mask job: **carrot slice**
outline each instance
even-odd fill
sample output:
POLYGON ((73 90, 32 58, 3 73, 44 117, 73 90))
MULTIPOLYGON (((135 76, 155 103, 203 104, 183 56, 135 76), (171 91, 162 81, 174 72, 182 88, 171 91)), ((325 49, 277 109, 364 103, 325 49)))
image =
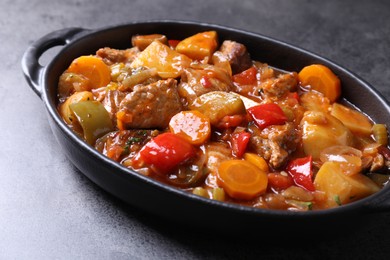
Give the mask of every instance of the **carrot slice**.
POLYGON ((299 73, 298 76, 302 86, 306 86, 310 85, 312 89, 316 90, 316 91, 320 92, 330 100, 330 102, 333 102, 339 98, 341 94, 341 84, 339 78, 327 67, 323 65, 318 64, 315 64, 304 67, 299 73))
POLYGON ((100 88, 107 85, 111 80, 111 73, 109 67, 100 59, 94 56, 81 56, 73 61, 66 72, 80 74, 86 77, 89 81, 89 85, 90 89, 100 88))
POLYGON ((201 145, 210 137, 211 133, 210 119, 203 114, 197 111, 193 110, 194 111, 182 111, 173 116, 170 121, 169 126, 171 132, 178 135, 182 137, 192 144, 195 145, 201 145))
POLYGON ((249 200, 253 199, 257 196, 265 192, 267 188, 268 183, 268 179, 267 174, 254 165, 244 160, 229 160, 221 163, 218 169, 217 176, 217 183, 223 188, 229 196, 236 199, 249 200))
POLYGON ((265 159, 254 153, 245 153, 243 157, 244 157, 245 160, 251 163, 256 166, 261 170, 267 173, 269 172, 269 168, 267 163, 265 160, 265 159))

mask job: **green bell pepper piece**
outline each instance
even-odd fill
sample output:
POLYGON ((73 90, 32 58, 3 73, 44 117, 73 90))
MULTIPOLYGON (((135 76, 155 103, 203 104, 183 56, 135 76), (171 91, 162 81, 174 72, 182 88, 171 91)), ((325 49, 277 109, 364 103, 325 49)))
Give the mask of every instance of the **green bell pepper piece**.
POLYGON ((79 101, 81 102, 74 103, 70 105, 70 108, 73 112, 81 126, 83 130, 83 136, 87 143, 93 145, 98 138, 109 132, 113 130, 114 128, 108 112, 100 102, 96 101, 79 101))

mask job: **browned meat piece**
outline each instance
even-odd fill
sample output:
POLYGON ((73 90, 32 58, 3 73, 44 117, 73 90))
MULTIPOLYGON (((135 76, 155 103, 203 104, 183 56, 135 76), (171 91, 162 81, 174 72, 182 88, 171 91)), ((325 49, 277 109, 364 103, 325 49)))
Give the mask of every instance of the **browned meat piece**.
POLYGON ((252 65, 252 61, 248 52, 247 51, 246 47, 242 44, 238 43, 234 41, 225 40, 222 44, 220 50, 228 59, 231 66, 232 71, 233 75, 241 72, 251 67, 252 65))
POLYGON ((96 55, 102 59, 107 65, 111 65, 117 63, 131 63, 139 52, 139 49, 135 47, 136 48, 132 48, 124 50, 112 49, 107 47, 99 49, 96 53, 96 55))
POLYGON ((136 35, 132 36, 131 41, 133 46, 137 47, 140 51, 142 51, 148 47, 153 41, 158 41, 166 45, 168 45, 168 40, 166 36, 165 35, 157 34, 150 34, 148 35, 136 35))
POLYGON ((266 80, 260 84, 259 88, 264 95, 270 97, 275 97, 279 98, 284 96, 289 92, 296 90, 298 85, 298 78, 296 73, 292 73, 282 74, 275 78, 271 78, 266 80))
POLYGON ((91 89, 92 94, 93 92, 94 100, 101 102, 105 97, 106 95, 107 90, 106 92, 106 87, 100 87, 102 88, 91 89))
POLYGON ((233 85, 231 79, 225 71, 221 69, 217 68, 213 66, 210 66, 205 69, 197 69, 191 68, 185 69, 182 75, 178 90, 181 97, 185 98, 188 104, 192 104, 195 99, 200 96, 206 93, 214 91, 221 91, 228 92, 233 89, 233 85))
POLYGON ((253 132, 250 142, 251 146, 255 149, 258 154, 268 161, 271 166, 276 169, 284 165, 288 159, 288 155, 295 151, 300 140, 298 132, 294 127, 294 123, 287 123, 283 125, 276 125, 270 126, 266 128, 261 131, 254 126, 250 128, 253 132))
POLYGON ((166 80, 160 80, 149 85, 138 85, 134 86, 133 91, 127 94, 121 102, 119 106, 119 111, 123 111, 128 116, 126 117, 132 119, 128 122, 124 122, 127 129, 134 128, 164 128, 168 126, 169 121, 172 116, 181 111, 182 107, 180 102, 180 98, 177 91, 177 81, 173 79, 168 79, 166 80))
POLYGON ((105 108, 108 112, 115 126, 115 122, 116 118, 115 115, 121 102, 124 98, 125 97, 125 93, 122 92, 117 90, 108 90, 106 93, 105 97, 102 102, 105 108))
POLYGON ((108 112, 113 123, 116 124, 116 116, 115 116, 119 106, 124 97, 125 97, 126 93, 116 90, 107 90, 106 86, 101 88, 93 89, 91 90, 94 96, 94 100, 101 102, 105 108, 108 112))

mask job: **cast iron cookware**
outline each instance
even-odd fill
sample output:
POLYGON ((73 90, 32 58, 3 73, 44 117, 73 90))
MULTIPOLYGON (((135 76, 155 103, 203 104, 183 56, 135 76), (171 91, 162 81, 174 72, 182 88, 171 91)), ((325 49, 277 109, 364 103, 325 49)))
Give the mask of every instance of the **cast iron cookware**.
POLYGON ((232 232, 247 233, 271 231, 275 232, 294 233, 327 231, 353 225, 361 225, 357 221, 367 221, 367 214, 390 210, 389 200, 390 186, 388 185, 379 192, 369 197, 350 204, 327 210, 299 212, 268 210, 253 208, 206 199, 163 184, 128 169, 102 155, 72 132, 63 121, 56 109, 57 104, 56 99, 58 79, 61 74, 76 57, 95 53, 101 46, 121 49, 130 48, 130 37, 135 34, 150 34, 157 33, 164 34, 170 39, 181 39, 202 31, 213 30, 217 31, 221 43, 225 39, 234 40, 247 46, 252 59, 261 61, 278 68, 289 71, 298 71, 305 66, 315 63, 326 64, 342 81, 342 95, 377 122, 390 124, 390 108, 386 100, 374 88, 354 74, 330 61, 307 51, 265 36, 217 25, 179 21, 148 21, 133 23, 95 30, 79 28, 69 28, 55 31, 39 39, 28 47, 22 59, 22 67, 26 80, 34 91, 42 100, 46 108, 51 128, 59 144, 58 152, 64 151, 73 164, 92 181, 105 190, 126 202, 156 215, 179 225, 232 232), (63 46, 62 50, 45 66, 40 65, 39 59, 43 54, 54 46, 63 46))

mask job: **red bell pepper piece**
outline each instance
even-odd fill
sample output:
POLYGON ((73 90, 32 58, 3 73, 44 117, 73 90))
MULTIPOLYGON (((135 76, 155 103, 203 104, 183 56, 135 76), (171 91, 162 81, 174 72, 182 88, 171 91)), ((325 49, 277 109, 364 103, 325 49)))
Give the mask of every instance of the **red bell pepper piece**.
POLYGON ((250 139, 250 133, 246 132, 240 132, 232 135, 231 142, 232 151, 233 155, 240 158, 241 157, 242 157, 245 152, 250 139))
POLYGON ((181 163, 185 161, 194 156, 196 152, 194 147, 190 143, 178 136, 172 133, 163 133, 154 138, 145 145, 140 151, 135 160, 141 160, 145 163, 149 165, 154 166, 159 172, 164 173, 168 173, 174 168, 181 163))
POLYGON ((278 191, 286 189, 294 184, 294 182, 291 176, 286 174, 287 175, 284 175, 276 173, 269 173, 268 176, 268 185, 272 188, 278 190, 278 191))
POLYGON ((267 103, 269 104, 263 104, 249 108, 248 112, 251 116, 257 125, 260 129, 263 129, 271 125, 279 125, 284 124, 287 120, 288 119, 281 108, 276 104, 272 103, 267 103))
POLYGON ((240 73, 233 76, 233 81, 241 85, 255 85, 257 82, 257 70, 256 68, 252 66, 252 67, 240 73))
POLYGON ((288 164, 286 170, 288 173, 293 179, 294 183, 298 186, 303 188, 309 191, 315 191, 315 187, 313 183, 312 161, 312 157, 310 156, 306 156, 308 157, 299 158, 292 161, 288 164))

